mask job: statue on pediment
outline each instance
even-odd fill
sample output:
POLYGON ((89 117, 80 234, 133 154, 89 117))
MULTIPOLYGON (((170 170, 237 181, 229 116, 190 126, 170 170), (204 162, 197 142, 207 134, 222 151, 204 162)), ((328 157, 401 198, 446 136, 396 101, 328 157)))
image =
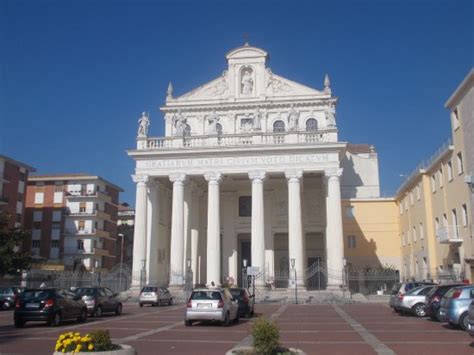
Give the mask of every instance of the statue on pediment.
POLYGON ((180 108, 177 113, 178 114, 173 117, 173 124, 175 128, 175 134, 176 136, 180 136, 184 135, 187 123, 187 120, 185 116, 182 112, 180 108))
POLYGON ((336 119, 335 114, 336 116, 336 111, 334 105, 331 105, 325 109, 325 113, 327 124, 328 127, 332 127, 336 126, 336 119))
POLYGON ((208 125, 208 132, 212 134, 217 133, 217 126, 219 119, 219 117, 215 111, 215 109, 213 109, 213 112, 207 117, 208 125))
POLYGON ((150 125, 150 121, 147 113, 145 112, 143 112, 141 117, 139 118, 138 122, 139 124, 137 136, 140 137, 146 137, 148 134, 149 127, 150 125))
POLYGON ((252 72, 253 72, 251 68, 246 68, 242 70, 241 87, 241 93, 244 95, 252 95, 254 82, 253 81, 252 72))
POLYGON ((288 114, 288 126, 290 131, 298 130, 296 129, 298 128, 299 112, 294 108, 294 104, 291 104, 291 106, 290 110, 288 114))
POLYGON ((258 107, 254 114, 253 121, 253 130, 261 130, 261 123, 263 115, 263 114, 258 107))

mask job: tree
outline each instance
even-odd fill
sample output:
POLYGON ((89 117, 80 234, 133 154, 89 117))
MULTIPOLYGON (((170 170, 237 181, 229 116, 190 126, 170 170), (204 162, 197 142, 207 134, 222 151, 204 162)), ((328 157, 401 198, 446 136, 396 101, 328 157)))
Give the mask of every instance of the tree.
POLYGON ((30 253, 22 251, 21 249, 22 243, 31 237, 29 232, 21 228, 11 228, 8 223, 9 219, 9 215, 4 212, 0 212, 0 277, 7 274, 14 275, 20 273, 22 270, 29 269, 32 261, 30 253))

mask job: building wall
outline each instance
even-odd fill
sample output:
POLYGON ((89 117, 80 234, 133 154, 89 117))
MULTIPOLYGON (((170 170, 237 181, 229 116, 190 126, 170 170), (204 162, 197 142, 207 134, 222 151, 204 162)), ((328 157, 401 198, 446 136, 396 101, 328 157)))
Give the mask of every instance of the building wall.
POLYGON ((392 199, 377 198, 379 199, 356 199, 342 200, 343 227, 344 243, 344 254, 348 265, 354 269, 376 269, 384 267, 393 267, 399 271, 401 268, 401 255, 396 201, 392 199), (351 236, 355 236, 356 242, 355 247, 351 247, 350 240, 351 236))

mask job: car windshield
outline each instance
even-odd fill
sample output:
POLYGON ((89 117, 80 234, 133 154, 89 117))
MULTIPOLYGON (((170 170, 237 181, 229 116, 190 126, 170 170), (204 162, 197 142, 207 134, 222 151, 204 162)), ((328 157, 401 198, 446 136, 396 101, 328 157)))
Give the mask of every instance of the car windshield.
POLYGON ((409 295, 415 295, 419 293, 422 289, 426 288, 426 287, 424 284, 423 286, 419 286, 415 288, 412 289, 405 294, 409 295))
POLYGON ((142 291, 140 292, 157 292, 157 287, 151 287, 147 286, 149 287, 143 287, 142 291))
POLYGON ((91 296, 95 295, 96 291, 95 293, 96 289, 94 288, 77 288, 75 291, 76 294, 80 296, 91 296))
POLYGON ((230 289, 230 292, 233 298, 239 300, 243 300, 244 298, 245 291, 244 290, 236 289, 230 289))
POLYGON ((221 293, 217 291, 194 291, 191 296, 191 300, 221 300, 222 298, 221 293))
POLYGON ((391 294, 393 295, 397 294, 399 290, 401 285, 400 283, 396 283, 392 288, 391 290, 391 294))
POLYGON ((45 300, 53 296, 55 291, 51 290, 28 290, 24 292, 23 291, 22 298, 24 301, 40 301, 45 300))
POLYGON ((9 287, 0 287, 0 294, 11 294, 13 290, 9 287))

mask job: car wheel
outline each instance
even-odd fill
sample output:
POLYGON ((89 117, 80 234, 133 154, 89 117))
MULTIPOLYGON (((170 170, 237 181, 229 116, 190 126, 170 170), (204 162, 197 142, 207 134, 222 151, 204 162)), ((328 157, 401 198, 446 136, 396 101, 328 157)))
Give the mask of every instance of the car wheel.
POLYGON ((116 316, 121 315, 123 306, 121 305, 123 304, 119 303, 116 308, 115 313, 116 316))
POLYGON ((426 313, 424 304, 420 303, 419 304, 415 304, 412 308, 412 310, 415 316, 419 317, 423 317, 426 316, 426 313))
POLYGON ((139 303, 139 307, 143 307, 143 304, 141 303, 139 303))
POLYGON ((25 321, 21 320, 16 320, 14 321, 14 325, 16 328, 20 328, 24 327, 25 323, 25 321))
POLYGON ((85 322, 87 318, 87 309, 82 309, 80 315, 77 319, 78 322, 81 323, 85 322))
POLYGON ((173 303, 173 301, 172 297, 171 297, 168 302, 168 304, 170 307, 173 303))
POLYGON ((61 322, 62 318, 61 314, 62 313, 58 312, 57 313, 56 312, 51 320, 50 319, 49 325, 54 326, 59 326, 61 322))
POLYGON ((159 299, 156 305, 159 307, 163 306, 162 305, 161 299, 160 301, 159 299))
POLYGON ((100 318, 101 316, 102 318, 102 307, 100 306, 98 306, 95 311, 94 313, 94 317, 100 318))
POLYGON ((436 319, 440 322, 442 321, 441 316, 441 311, 439 308, 436 313, 436 319))
POLYGON ((459 326, 460 326, 462 330, 467 331, 468 327, 468 323, 469 319, 468 318, 468 314, 466 313, 462 315, 461 316, 459 320, 459 326))
POLYGON ((230 319, 229 312, 227 312, 224 320, 223 325, 227 327, 228 326, 230 325, 230 319))
POLYGON ((188 320, 184 322, 186 327, 188 327, 192 326, 192 321, 188 320))

